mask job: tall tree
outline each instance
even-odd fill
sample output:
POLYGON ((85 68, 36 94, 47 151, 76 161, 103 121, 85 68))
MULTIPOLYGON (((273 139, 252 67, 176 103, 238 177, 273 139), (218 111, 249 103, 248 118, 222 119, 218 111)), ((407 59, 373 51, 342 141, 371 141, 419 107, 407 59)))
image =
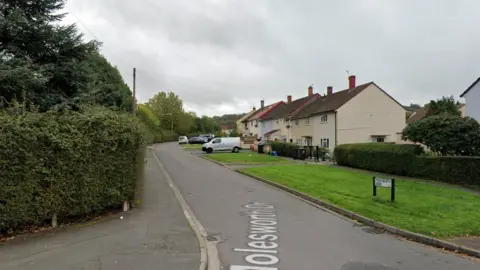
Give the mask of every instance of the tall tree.
POLYGON ((61 106, 69 106, 83 102, 94 103, 107 106, 118 106, 128 108, 132 103, 129 91, 117 70, 106 61, 98 52, 99 43, 95 41, 85 42, 75 25, 62 25, 57 22, 63 18, 65 14, 60 13, 65 4, 65 0, 3 0, 0 9, 0 95, 7 103, 15 99, 38 105, 43 110, 61 106))
POLYGON ((435 101, 435 100, 430 101, 430 103, 426 105, 427 109, 427 116, 440 115, 445 114, 457 116, 461 116, 461 114, 458 107, 460 102, 456 102, 453 96, 449 97, 442 97, 442 98, 435 101))
POLYGON ((180 122, 181 118, 184 113, 182 100, 173 92, 165 93, 167 92, 159 92, 147 102, 147 104, 157 116, 159 118, 162 129, 167 130, 175 130, 180 122))

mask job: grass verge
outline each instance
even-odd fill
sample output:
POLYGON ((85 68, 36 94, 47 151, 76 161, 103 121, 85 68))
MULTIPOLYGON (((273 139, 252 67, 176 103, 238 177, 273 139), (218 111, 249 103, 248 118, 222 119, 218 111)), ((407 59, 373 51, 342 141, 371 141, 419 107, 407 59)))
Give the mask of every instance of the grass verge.
POLYGON ((272 163, 289 162, 289 161, 280 157, 276 156, 271 156, 264 154, 259 154, 255 152, 242 152, 240 153, 218 153, 210 154, 206 155, 206 158, 219 162, 224 163, 243 163, 247 164, 252 163, 272 163))
POLYGON ((202 144, 182 144, 180 145, 183 149, 194 150, 201 150, 202 148, 202 144))
POLYGON ((417 233, 439 238, 480 235, 480 195, 448 187, 437 186, 413 181, 396 180, 396 202, 392 203, 389 199, 390 189, 378 188, 376 198, 372 198, 372 174, 350 171, 339 168, 315 165, 284 165, 280 166, 257 167, 242 169, 243 172, 278 183, 313 197, 320 199, 369 218, 386 224, 417 233))

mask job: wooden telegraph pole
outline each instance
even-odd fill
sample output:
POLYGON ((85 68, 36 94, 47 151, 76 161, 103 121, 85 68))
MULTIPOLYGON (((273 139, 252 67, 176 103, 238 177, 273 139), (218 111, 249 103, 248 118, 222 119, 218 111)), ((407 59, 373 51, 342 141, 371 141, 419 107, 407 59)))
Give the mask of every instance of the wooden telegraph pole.
POLYGON ((132 91, 133 97, 133 101, 132 112, 134 116, 136 112, 136 104, 137 106, 136 101, 136 68, 133 68, 133 91, 132 91))

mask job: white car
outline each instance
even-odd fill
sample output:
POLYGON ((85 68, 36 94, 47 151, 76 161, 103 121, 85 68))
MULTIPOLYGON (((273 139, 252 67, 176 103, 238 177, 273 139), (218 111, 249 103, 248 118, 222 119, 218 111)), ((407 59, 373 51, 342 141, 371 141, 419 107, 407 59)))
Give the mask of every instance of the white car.
POLYGON ((180 136, 178 139, 178 143, 181 144, 188 144, 188 142, 189 142, 187 137, 185 136, 180 136))
POLYGON ((202 150, 208 153, 210 153, 220 151, 227 151, 237 153, 241 150, 241 142, 240 137, 223 137, 219 138, 216 138, 211 141, 202 145, 202 150))

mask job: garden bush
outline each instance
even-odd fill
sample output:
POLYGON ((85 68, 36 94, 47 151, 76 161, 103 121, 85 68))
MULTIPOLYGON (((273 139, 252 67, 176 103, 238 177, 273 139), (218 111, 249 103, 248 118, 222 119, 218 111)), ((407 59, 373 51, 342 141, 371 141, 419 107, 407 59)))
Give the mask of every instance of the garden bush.
POLYGON ((79 112, 70 111, 39 113, 27 112, 13 116, 0 111, 0 235, 13 231, 46 224, 55 213, 60 221, 89 216, 121 205, 124 200, 133 200, 137 177, 142 170, 145 147, 145 131, 136 119, 129 114, 124 114, 101 108, 86 108, 79 112))
POLYGON ((294 157, 296 153, 296 150, 300 147, 297 145, 292 143, 280 142, 269 142, 269 143, 271 146, 271 150, 277 152, 277 155, 287 157, 294 157))
POLYGON ((423 155, 423 150, 420 146, 414 145, 381 144, 379 143, 368 143, 366 144, 349 144, 341 145, 336 147, 334 153, 336 161, 340 165, 379 172, 404 176, 427 178, 433 180, 460 185, 473 186, 480 186, 480 157, 444 156, 431 156, 423 155))

